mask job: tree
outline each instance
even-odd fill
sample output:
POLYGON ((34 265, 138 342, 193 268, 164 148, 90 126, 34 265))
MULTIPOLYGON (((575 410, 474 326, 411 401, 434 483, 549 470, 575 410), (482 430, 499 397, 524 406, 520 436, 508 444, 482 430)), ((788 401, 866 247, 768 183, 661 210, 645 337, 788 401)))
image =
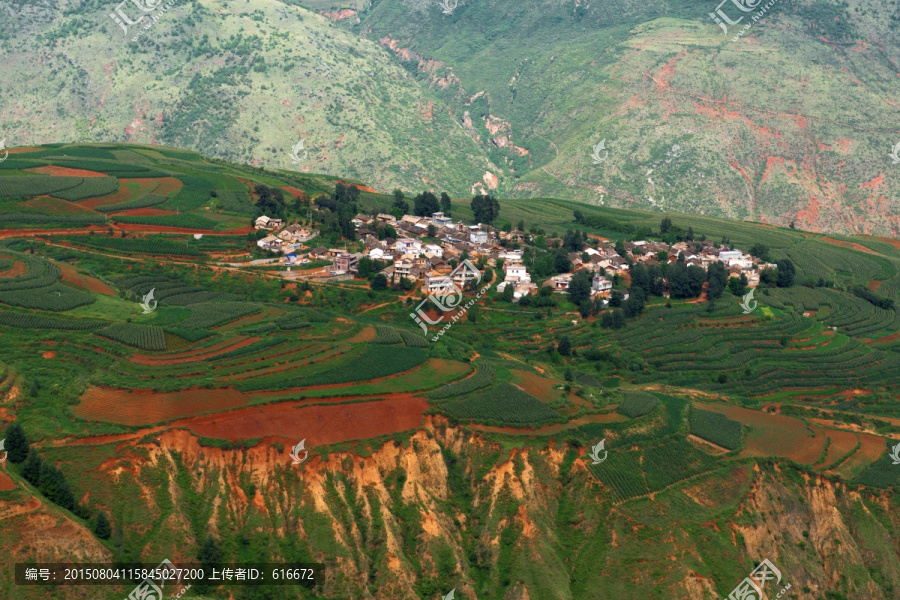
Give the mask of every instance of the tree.
MULTIPOLYGON (((201 565, 206 572, 212 572, 213 566, 217 563, 221 563, 223 559, 223 555, 215 539, 211 535, 207 535, 198 554, 198 558, 201 565)), ((195 589, 201 593, 205 593, 212 590, 215 586, 209 582, 201 581, 194 585, 195 589)))
POLYGON ((477 222, 482 223, 492 224, 499 215, 500 209, 499 203, 496 198, 490 195, 484 195, 480 194, 473 197, 470 207, 477 222))
POLYGON ((372 290, 383 290, 387 288, 387 279, 384 274, 376 274, 372 280, 371 287, 372 290))
POLYGON ((558 253, 554 255, 553 264, 553 272, 558 274, 559 273, 565 273, 570 271, 572 267, 572 264, 564 253, 558 253))
POLYGON ((622 240, 617 240, 614 246, 615 251, 618 255, 623 256, 626 254, 626 249, 622 240))
POLYGON ((501 295, 501 300, 508 302, 513 302, 514 298, 514 287, 510 281, 505 286, 503 291, 501 295))
POLYGON ((452 205, 450 196, 446 192, 442 192, 440 197, 441 209, 444 212, 445 216, 450 216, 452 209, 452 205))
POLYGON ((670 218, 667 217, 662 219, 660 226, 660 233, 663 234, 667 233, 672 227, 672 222, 670 218))
POLYGON ((701 268, 695 265, 686 266, 683 262, 675 262, 669 269, 667 273, 670 290, 670 295, 672 299, 683 298, 694 298, 699 296, 702 291, 703 282, 706 280, 706 272, 701 268))
POLYGON ((393 213, 393 209, 397 209, 400 213, 400 217, 397 217, 398 219, 409 212, 409 205, 405 198, 404 193, 399 189, 394 189, 393 194, 394 198, 392 206, 392 215, 393 213))
POLYGON ((559 340, 557 346, 557 352, 562 356, 570 356, 572 351, 571 341, 569 337, 564 335, 559 340))
POLYGON ((789 287, 793 286, 796 273, 796 270, 793 262, 786 258, 778 259, 777 278, 777 287, 789 287))
POLYGON ((715 262, 709 265, 707 272, 707 279, 709 283, 708 293, 710 300, 720 298, 725 289, 728 277, 728 273, 723 264, 719 262, 715 262))
POLYGON ((610 295, 609 304, 610 307, 616 308, 620 307, 624 299, 624 296, 622 292, 618 290, 613 290, 610 295))
POLYGON ((591 276, 589 272, 585 270, 580 270, 572 278, 569 284, 568 291, 569 300, 576 305, 580 305, 591 297, 591 276))
POLYGON ((769 257, 768 253, 768 249, 764 244, 756 243, 751 246, 749 250, 749 254, 762 260, 768 262, 769 257))
POLYGON ((735 296, 743 296, 745 292, 745 286, 738 277, 730 277, 727 282, 728 291, 735 296))
POLYGON ((692 227, 689 226, 687 232, 685 236, 685 239, 689 241, 693 241, 694 239, 694 233, 692 227))
POLYGON ((517 226, 517 231, 521 231, 524 232, 525 230, 525 225, 524 220, 519 220, 517 226))
POLYGON ((437 232, 436 228, 434 224, 429 224, 427 228, 427 237, 433 238, 437 236, 437 232))
POLYGON ((29 453, 29 444, 22 428, 18 423, 14 422, 7 427, 5 434, 5 448, 8 453, 8 457, 11 463, 20 463, 25 461, 29 453))
POLYGON ((633 290, 637 288, 642 289, 649 296, 651 289, 651 283, 649 273, 646 267, 641 264, 635 264, 630 271, 631 275, 631 289, 633 290))
POLYGON ((37 452, 29 452, 28 456, 21 468, 21 474, 24 479, 35 486, 39 486, 42 462, 37 452))
POLYGON ((414 215, 419 216, 430 216, 434 213, 440 211, 440 206, 438 198, 436 195, 429 191, 425 191, 414 197, 414 215))
POLYGON ((365 278, 369 278, 375 270, 376 266, 374 261, 367 257, 363 257, 359 260, 357 268, 359 277, 365 278))
POLYGON ((111 526, 104 512, 101 511, 97 513, 93 530, 97 537, 105 540, 110 538, 112 532, 111 530, 111 526))
POLYGON ((760 283, 768 285, 775 285, 777 281, 777 271, 770 268, 766 268, 761 271, 760 276, 760 283))

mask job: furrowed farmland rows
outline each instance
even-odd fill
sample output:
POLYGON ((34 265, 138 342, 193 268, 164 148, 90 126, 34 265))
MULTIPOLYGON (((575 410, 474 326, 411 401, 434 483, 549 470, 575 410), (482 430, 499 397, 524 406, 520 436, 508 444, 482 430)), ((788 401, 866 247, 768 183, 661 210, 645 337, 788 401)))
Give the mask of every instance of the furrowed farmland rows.
POLYGON ((475 374, 463 380, 449 384, 435 390, 427 396, 431 399, 442 399, 469 393, 487 386, 492 382, 495 370, 485 363, 478 363, 475 374))
POLYGON ((63 319, 28 313, 23 313, 7 311, 0 311, 0 325, 28 329, 54 329, 66 331, 85 330, 90 330, 99 328, 109 324, 105 321, 81 321, 70 319, 63 319))
POLYGON ((479 422, 507 424, 516 425, 540 422, 558 418, 558 413, 530 395, 507 383, 503 383, 482 394, 459 401, 441 404, 441 410, 454 417, 461 419, 472 419, 479 422))
POLYGON ((169 354, 162 356, 153 356, 137 354, 129 358, 132 363, 146 365, 173 365, 207 360, 216 355, 248 346, 260 340, 260 338, 250 337, 218 341, 206 348, 195 348, 185 352, 169 354))
POLYGON ((164 351, 166 347, 164 333, 161 327, 152 326, 128 323, 116 323, 105 328, 97 333, 99 335, 143 350, 156 351, 164 351))

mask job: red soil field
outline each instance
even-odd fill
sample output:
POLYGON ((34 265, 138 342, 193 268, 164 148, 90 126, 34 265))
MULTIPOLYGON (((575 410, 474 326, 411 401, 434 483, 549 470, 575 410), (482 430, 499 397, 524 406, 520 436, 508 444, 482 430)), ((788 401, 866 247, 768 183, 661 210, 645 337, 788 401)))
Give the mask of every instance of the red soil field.
POLYGON ((770 414, 729 405, 718 404, 698 405, 702 408, 722 413, 728 417, 750 426, 752 430, 744 435, 745 449, 740 455, 745 456, 783 456, 802 464, 810 464, 817 462, 825 447, 826 436, 819 431, 812 435, 801 419, 777 414, 770 414))
POLYGON ((376 332, 374 328, 369 326, 366 326, 353 336, 347 339, 347 343, 355 343, 368 342, 373 340, 376 336, 376 332))
POLYGON ((179 180, 173 177, 163 177, 156 179, 160 184, 154 191, 155 194, 162 195, 168 195, 183 188, 183 183, 179 180))
POLYGON ((130 357, 131 362, 144 365, 174 365, 202 361, 216 355, 245 347, 261 339, 260 337, 250 337, 222 341, 207 347, 159 356, 136 354, 130 357))
POLYGON ((173 426, 186 426, 196 435, 239 441, 254 438, 272 436, 290 440, 292 444, 305 437, 308 446, 318 446, 358 439, 366 439, 421 427, 423 412, 429 408, 426 399, 408 394, 394 394, 383 400, 326 405, 302 405, 291 402, 260 406, 247 407, 224 414, 211 415, 178 421, 173 426))
POLYGON ((377 193, 377 191, 371 187, 360 184, 356 184, 348 183, 337 179, 337 182, 349 187, 350 186, 358 187, 361 191, 365 191, 373 193, 377 193))
POLYGON ((15 489, 15 484, 9 476, 4 473, 0 472, 0 491, 7 491, 15 489))
POLYGON ((147 194, 156 190, 159 184, 158 180, 150 178, 124 178, 119 180, 119 189, 115 192, 106 196, 91 198, 79 202, 79 205, 93 209, 98 207, 121 203, 147 194), (139 184, 137 191, 132 191, 126 186, 133 183, 139 184))
POLYGON ((75 268, 68 264, 53 261, 60 268, 62 281, 97 293, 111 296, 115 296, 116 292, 106 284, 99 280, 93 277, 79 273, 75 268))
POLYGON ((106 228, 98 226, 89 226, 79 229, 0 229, 0 238, 32 236, 67 235, 85 235, 92 231, 97 232, 106 232, 106 228))
POLYGON ((126 231, 130 231, 152 233, 202 233, 208 235, 245 235, 254 231, 254 228, 249 226, 240 228, 220 231, 216 231, 205 229, 198 229, 148 225, 125 223, 117 223, 118 228, 126 231))
POLYGON ((852 432, 827 428, 823 430, 829 438, 831 442, 826 454, 825 460, 816 467, 821 468, 834 464, 838 460, 844 457, 855 448, 858 442, 857 435, 852 432))
POLYGON ((117 216, 160 216, 177 214, 173 211, 164 210, 152 208, 140 208, 138 209, 132 209, 123 211, 119 211, 114 214, 117 216))
POLYGON ((561 384, 560 381, 548 379, 536 374, 521 370, 511 369, 512 378, 511 383, 518 386, 527 393, 544 402, 555 400, 560 396, 560 391, 552 388, 555 385, 561 384))
POLYGON ((281 190, 282 189, 297 198, 302 200, 307 199, 306 193, 302 190, 293 187, 287 186, 282 186, 281 190))
POLYGON ((87 170, 64 167, 51 165, 24 169, 24 171, 53 176, 60 176, 95 177, 107 177, 108 175, 103 173, 87 170))
POLYGON ((94 214, 94 211, 80 205, 60 199, 47 196, 40 196, 22 203, 23 208, 33 209, 50 214, 94 214))
POLYGON ((821 240, 829 243, 846 248, 851 249, 870 254, 878 255, 879 253, 867 247, 857 243, 833 239, 824 236, 821 240))
POLYGON ((56 355, 56 351, 46 351, 42 353, 42 357, 46 359, 51 359, 55 357, 56 355))
POLYGON ((17 277, 23 275, 27 273, 27 267, 24 262, 19 260, 15 260, 10 268, 4 271, 0 271, 0 277, 5 277, 12 278, 17 277))
POLYGON ((863 433, 857 433, 861 444, 860 449, 844 463, 836 469, 843 475, 847 477, 855 476, 867 466, 878 459, 886 449, 885 439, 874 435, 863 433))
POLYGON ((590 423, 612 423, 626 421, 628 418, 616 412, 590 415, 564 423, 559 423, 543 426, 536 429, 518 428, 507 426, 502 427, 472 424, 465 427, 481 431, 488 432, 523 435, 553 435, 569 429, 581 426, 590 423))
POLYGON ((194 389, 177 392, 159 393, 149 390, 137 390, 133 392, 126 390, 90 387, 82 396, 78 405, 73 408, 73 413, 80 418, 131 425, 147 425, 192 415, 230 409, 245 405, 251 400, 246 394, 230 388, 210 389, 194 389))

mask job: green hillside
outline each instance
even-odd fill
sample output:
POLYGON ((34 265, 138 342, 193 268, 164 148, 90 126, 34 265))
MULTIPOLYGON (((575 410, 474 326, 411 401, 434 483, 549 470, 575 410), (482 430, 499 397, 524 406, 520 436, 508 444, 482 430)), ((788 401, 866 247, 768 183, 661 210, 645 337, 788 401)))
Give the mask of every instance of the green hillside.
POLYGON ((707 14, 716 8, 693 2, 637 3, 626 0, 549 6, 503 0, 496 2, 462 2, 451 15, 443 15, 436 5, 384 0, 362 14, 362 23, 351 27, 365 37, 390 43, 409 70, 424 84, 440 91, 458 119, 467 111, 472 123, 470 132, 502 167, 500 190, 514 196, 575 198, 590 203, 750 219, 817 230, 897 235, 900 231, 897 169, 888 155, 900 139, 895 100, 900 96, 896 51, 900 42, 900 11, 894 4, 788 1, 778 3, 741 39, 732 43, 707 14), (595 165, 590 150, 604 139, 608 160, 595 165))

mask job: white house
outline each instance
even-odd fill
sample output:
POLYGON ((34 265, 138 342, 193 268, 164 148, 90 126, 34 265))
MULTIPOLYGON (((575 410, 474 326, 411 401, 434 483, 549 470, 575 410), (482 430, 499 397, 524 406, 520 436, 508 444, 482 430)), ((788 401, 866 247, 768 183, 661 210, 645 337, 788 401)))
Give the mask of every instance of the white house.
POLYGON ((720 251, 718 256, 720 261, 724 262, 726 264, 730 264, 729 260, 736 259, 742 259, 743 253, 739 250, 727 250, 723 251, 720 251))
POLYGON ((452 218, 448 217, 442 212, 436 212, 432 214, 432 223, 436 226, 447 226, 452 224, 452 218))
POLYGON ((592 279, 592 288, 593 292, 598 293, 602 293, 609 292, 612 288, 612 282, 604 277, 600 275, 595 275, 592 279))
POLYGON ((425 288, 427 292, 432 293, 442 290, 454 289, 455 285, 451 277, 443 275, 431 274, 425 275, 425 288))
POLYGON ((418 254, 421 250, 422 246, 420 242, 413 238, 399 238, 395 244, 395 248, 405 253, 411 253, 418 254))

